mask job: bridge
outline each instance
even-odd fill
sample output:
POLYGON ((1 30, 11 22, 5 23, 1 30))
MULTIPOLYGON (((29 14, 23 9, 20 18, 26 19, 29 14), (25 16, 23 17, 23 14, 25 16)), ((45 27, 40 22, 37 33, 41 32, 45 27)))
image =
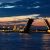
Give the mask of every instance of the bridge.
POLYGON ((46 32, 50 33, 50 18, 29 18, 31 19, 27 18, 29 19, 23 19, 16 21, 3 22, 0 22, 0 32, 25 32, 23 33, 32 32, 30 31, 35 32, 46 32))

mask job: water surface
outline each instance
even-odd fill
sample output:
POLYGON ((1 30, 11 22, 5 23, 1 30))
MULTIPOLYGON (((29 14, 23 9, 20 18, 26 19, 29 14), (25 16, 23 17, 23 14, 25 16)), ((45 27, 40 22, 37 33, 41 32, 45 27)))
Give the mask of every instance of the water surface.
POLYGON ((0 31, 0 50, 5 50, 3 49, 8 50, 45 50, 43 49, 47 50, 45 49, 50 50, 49 46, 50 47, 49 43, 50 45, 49 41, 50 43, 50 37, 49 39, 50 34, 44 33, 40 32, 42 33, 30 33, 32 34, 28 33, 16 33, 14 32, 10 33, 1 33, 0 31))

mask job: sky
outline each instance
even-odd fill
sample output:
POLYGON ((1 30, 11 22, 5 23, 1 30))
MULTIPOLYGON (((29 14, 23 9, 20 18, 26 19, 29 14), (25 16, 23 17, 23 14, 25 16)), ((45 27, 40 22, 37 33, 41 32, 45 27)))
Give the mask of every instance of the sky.
POLYGON ((40 13, 40 14, 48 15, 49 14, 50 15, 50 0, 0 0, 0 14, 2 16, 3 15, 4 16, 4 15, 32 14, 32 13, 40 13), (4 2, 4 4, 2 2, 4 2), (6 4, 5 4, 6 1, 6 4), (22 1, 20 2, 20 1, 22 1), (11 2, 9 3, 9 2, 11 2), (9 3, 9 4, 8 4, 9 3), (10 3, 11 3, 11 4, 10 3), (14 13, 15 12, 15 13, 14 13), (21 13, 22 12, 22 13, 21 13), (11 14, 12 13, 12 14, 11 14))
POLYGON ((0 2, 11 2, 20 1, 22 0, 0 0, 0 2))

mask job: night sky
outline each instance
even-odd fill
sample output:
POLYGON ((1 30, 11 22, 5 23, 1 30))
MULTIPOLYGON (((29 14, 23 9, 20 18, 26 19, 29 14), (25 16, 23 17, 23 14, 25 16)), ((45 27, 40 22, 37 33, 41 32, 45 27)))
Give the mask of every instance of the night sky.
POLYGON ((6 16, 10 16, 23 15, 36 14, 40 14, 42 16, 50 16, 50 0, 0 0, 0 16, 4 16, 2 17, 6 16))

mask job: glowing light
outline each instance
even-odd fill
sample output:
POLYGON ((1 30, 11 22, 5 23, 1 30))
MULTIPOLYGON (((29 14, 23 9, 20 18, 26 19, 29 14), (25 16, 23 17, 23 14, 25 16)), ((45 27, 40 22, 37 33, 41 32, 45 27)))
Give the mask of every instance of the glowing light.
POLYGON ((50 30, 47 31, 50 33, 50 30))

